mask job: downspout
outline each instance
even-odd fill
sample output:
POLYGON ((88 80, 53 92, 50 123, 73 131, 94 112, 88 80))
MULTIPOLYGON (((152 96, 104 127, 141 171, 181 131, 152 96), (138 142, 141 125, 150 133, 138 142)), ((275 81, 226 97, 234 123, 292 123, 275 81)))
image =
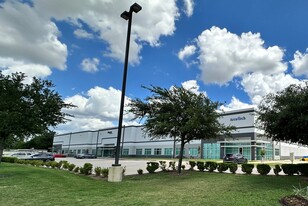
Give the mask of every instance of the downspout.
POLYGON ((69 138, 68 152, 68 154, 70 154, 69 149, 70 151, 70 146, 72 133, 71 131, 69 138))
POLYGON ((123 148, 124 144, 124 141, 125 129, 126 128, 124 124, 123 126, 122 129, 123 127, 122 138, 122 143, 120 156, 122 157, 123 148))
POLYGON ((95 154, 97 158, 98 150, 98 144, 99 134, 100 130, 98 130, 97 133, 96 148, 96 154, 95 154))

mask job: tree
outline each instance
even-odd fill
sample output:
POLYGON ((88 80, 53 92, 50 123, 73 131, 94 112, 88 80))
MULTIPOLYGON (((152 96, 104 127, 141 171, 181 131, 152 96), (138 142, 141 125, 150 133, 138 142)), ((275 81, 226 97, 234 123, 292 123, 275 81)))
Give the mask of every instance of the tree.
POLYGON ((304 144, 308 144, 308 130, 307 132, 308 124, 308 81, 303 84, 299 85, 291 85, 282 91, 277 93, 272 93, 265 96, 258 108, 258 121, 259 127, 265 131, 265 135, 273 140, 278 141, 283 141, 304 144))
POLYGON ((22 73, 16 73, 9 75, 3 75, 0 70, 0 117, 1 121, 0 128, 0 163, 2 156, 5 144, 9 142, 20 141, 24 140, 25 137, 34 136, 38 134, 42 134, 58 124, 68 121, 67 117, 72 116, 62 111, 62 109, 74 107, 74 105, 66 103, 62 100, 60 95, 52 89, 54 86, 51 81, 43 80, 34 77, 32 83, 26 85, 24 82, 26 76, 22 73))
POLYGON ((131 109, 127 110, 135 115, 135 119, 138 118, 145 119, 144 127, 146 131, 152 139, 159 138, 176 138, 176 141, 180 142, 180 150, 178 172, 181 173, 182 162, 184 146, 192 140, 197 140, 209 138, 214 138, 220 135, 229 133, 235 127, 227 127, 217 122, 220 115, 216 110, 221 104, 217 102, 213 102, 202 93, 197 94, 183 88, 174 86, 170 90, 159 87, 152 86, 150 87, 143 87, 152 93, 152 96, 148 96, 144 101, 138 98, 131 101, 132 102, 128 105, 131 109))
POLYGON ((48 150, 52 148, 53 140, 55 133, 56 132, 45 131, 47 132, 45 132, 41 134, 37 135, 29 140, 30 141, 25 142, 22 146, 23 148, 28 149, 34 148, 37 149, 43 149, 48 150))

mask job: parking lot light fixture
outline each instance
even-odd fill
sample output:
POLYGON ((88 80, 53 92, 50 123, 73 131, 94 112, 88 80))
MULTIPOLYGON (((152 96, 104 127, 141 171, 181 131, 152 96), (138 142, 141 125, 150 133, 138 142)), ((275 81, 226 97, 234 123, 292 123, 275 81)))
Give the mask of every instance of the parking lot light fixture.
POLYGON ((115 163, 111 166, 121 166, 119 163, 120 148, 120 144, 122 131, 123 113, 124 109, 125 93, 126 87, 127 71, 128 65, 129 52, 130 38, 131 31, 132 17, 132 13, 135 12, 135 13, 139 12, 142 8, 139 4, 135 3, 130 7, 130 8, 129 12, 125 11, 120 15, 123 19, 128 20, 127 36, 126 43, 125 57, 124 66, 123 78, 122 85, 121 101, 120 105, 120 109, 118 127, 117 142, 116 146, 115 159, 115 163))

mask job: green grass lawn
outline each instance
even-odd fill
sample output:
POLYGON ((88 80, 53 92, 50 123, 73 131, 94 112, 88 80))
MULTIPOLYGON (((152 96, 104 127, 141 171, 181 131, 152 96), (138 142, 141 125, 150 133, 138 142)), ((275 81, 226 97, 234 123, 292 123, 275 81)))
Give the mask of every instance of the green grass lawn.
POLYGON ((122 183, 111 183, 102 178, 97 179, 60 170, 5 163, 0 163, 0 206, 27 205, 80 205, 84 206, 103 205, 205 205, 221 206, 224 205, 233 206, 262 205, 267 206, 280 205, 278 201, 284 196, 291 195, 293 191, 293 186, 306 186, 308 183, 299 176, 270 176, 248 175, 221 174, 217 173, 184 171, 180 176, 175 173, 171 172, 129 176, 125 176, 122 183))

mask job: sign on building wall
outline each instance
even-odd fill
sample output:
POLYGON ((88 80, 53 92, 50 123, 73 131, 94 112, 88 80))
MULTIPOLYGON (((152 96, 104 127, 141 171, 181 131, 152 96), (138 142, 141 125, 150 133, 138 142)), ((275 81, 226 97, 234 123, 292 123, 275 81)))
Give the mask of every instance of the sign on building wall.
POLYGON ((248 112, 238 113, 230 113, 232 114, 225 113, 219 120, 219 122, 224 124, 225 125, 230 126, 228 125, 239 127, 252 127, 254 126, 255 118, 255 114, 252 112, 246 111, 248 112))

